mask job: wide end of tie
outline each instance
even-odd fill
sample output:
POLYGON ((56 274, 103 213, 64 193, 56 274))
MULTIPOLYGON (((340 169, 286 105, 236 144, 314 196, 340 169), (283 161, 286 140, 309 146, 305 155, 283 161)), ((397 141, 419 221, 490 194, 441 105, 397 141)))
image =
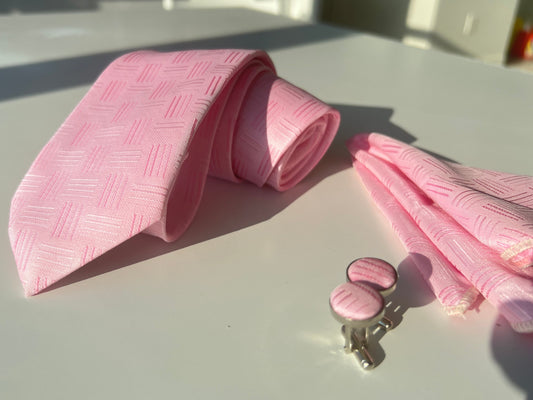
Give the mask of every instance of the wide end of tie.
POLYGON ((188 226, 197 211, 208 169, 223 170, 236 166, 235 170, 217 175, 243 178, 260 185, 267 183, 279 190, 289 189, 305 177, 324 155, 338 129, 340 117, 338 112, 306 92, 277 77, 271 59, 263 51, 220 49, 164 53, 140 51, 127 54, 113 61, 103 72, 82 100, 43 149, 20 184, 12 203, 9 227, 11 243, 26 297, 38 293, 95 258, 140 232, 150 233, 169 241, 176 239, 188 226))
POLYGON ((39 237, 39 231, 30 229, 16 229, 10 226, 9 234, 15 260, 19 277, 23 287, 24 295, 28 297, 35 295, 63 278, 67 275, 81 266, 81 258, 77 255, 75 250, 51 243, 45 243, 39 237))

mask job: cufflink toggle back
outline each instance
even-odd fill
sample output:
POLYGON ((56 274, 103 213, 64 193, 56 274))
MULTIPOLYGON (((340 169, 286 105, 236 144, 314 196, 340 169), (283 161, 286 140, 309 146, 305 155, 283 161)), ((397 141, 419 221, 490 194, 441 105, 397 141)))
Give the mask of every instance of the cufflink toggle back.
POLYGON ((345 351, 355 355, 364 369, 374 369, 375 363, 369 351, 368 341, 370 334, 370 328, 376 325, 388 332, 393 326, 392 321, 385 317, 385 306, 384 297, 392 292, 396 288, 397 276, 396 270, 389 264, 382 260, 374 258, 363 258, 353 261, 346 270, 347 282, 335 287, 330 296, 330 306, 333 316, 343 324, 342 331, 345 338, 345 351))

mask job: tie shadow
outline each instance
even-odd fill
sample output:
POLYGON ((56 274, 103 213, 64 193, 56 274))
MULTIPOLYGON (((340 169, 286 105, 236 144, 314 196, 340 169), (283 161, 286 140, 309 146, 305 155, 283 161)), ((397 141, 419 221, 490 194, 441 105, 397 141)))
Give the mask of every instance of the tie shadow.
MULTIPOLYGON (((2 89, 0 93, 0 101, 75 87, 92 84, 104 69, 115 59, 127 53, 140 50, 137 46, 123 49, 37 62, 23 65, 0 67, 0 81, 2 89)), ((144 45, 141 50, 149 50, 165 52, 207 49, 261 49, 269 51, 307 44, 320 42, 357 34, 351 31, 324 25, 303 24, 302 25, 260 30, 241 34, 234 34, 162 44, 144 45)), ((221 10, 220 13, 230 13, 232 10, 221 10)))
POLYGON ((199 208, 194 220, 186 232, 175 242, 167 243, 158 238, 143 234, 139 234, 114 248, 47 288, 43 292, 49 291, 103 274, 149 259, 246 228, 268 220, 280 212, 317 184, 328 177, 351 167, 351 158, 344 145, 345 141, 355 133, 379 129, 385 134, 406 142, 412 142, 414 137, 390 121, 393 113, 393 109, 348 105, 332 104, 341 114, 341 125, 332 145, 317 166, 306 178, 293 188, 284 192, 278 192, 268 187, 259 188, 249 183, 236 184, 213 178, 208 178, 199 208))
POLYGON ((15 10, 19 13, 67 12, 79 12, 99 9, 98 8, 99 4, 99 0, 78 0, 74 1, 64 0, 49 0, 45 1, 37 0, 3 0, 0 4, 0 14, 5 13, 11 13, 15 10))

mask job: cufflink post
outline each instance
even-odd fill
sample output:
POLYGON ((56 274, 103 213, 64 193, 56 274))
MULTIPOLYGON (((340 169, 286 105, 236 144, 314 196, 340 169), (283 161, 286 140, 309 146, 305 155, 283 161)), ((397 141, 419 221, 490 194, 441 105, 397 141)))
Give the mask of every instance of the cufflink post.
POLYGON ((330 307, 333 315, 337 320, 343 324, 342 330, 345 340, 345 351, 348 353, 354 353, 363 369, 371 369, 376 365, 368 349, 369 328, 377 324, 384 316, 384 302, 383 298, 376 290, 356 281, 355 283, 343 283, 333 290, 330 296, 330 307))
POLYGON ((349 354, 349 353, 353 353, 357 359, 359 363, 363 369, 370 369, 374 368, 375 364, 374 360, 370 353, 368 349, 368 343, 366 339, 360 339, 366 335, 366 328, 362 335, 355 329, 347 327, 346 325, 343 325, 341 331, 345 338, 345 352, 349 354))

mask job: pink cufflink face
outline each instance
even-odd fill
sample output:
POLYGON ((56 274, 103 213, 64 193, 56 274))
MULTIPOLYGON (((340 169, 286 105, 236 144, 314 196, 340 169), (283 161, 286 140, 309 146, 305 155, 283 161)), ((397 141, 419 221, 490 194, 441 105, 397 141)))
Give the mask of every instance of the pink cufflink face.
POLYGON ((383 297, 387 296, 395 289, 398 276, 396 270, 388 263, 383 260, 376 258, 368 257, 357 259, 350 263, 346 270, 347 282, 358 282, 363 283, 371 287, 380 292, 383 297))
POLYGON ((374 289, 362 283, 355 282, 353 283, 344 283, 336 287, 332 292, 330 296, 330 306, 334 316, 343 324, 355 327, 362 327, 375 324, 383 317, 384 311, 384 301, 382 296, 374 289))

